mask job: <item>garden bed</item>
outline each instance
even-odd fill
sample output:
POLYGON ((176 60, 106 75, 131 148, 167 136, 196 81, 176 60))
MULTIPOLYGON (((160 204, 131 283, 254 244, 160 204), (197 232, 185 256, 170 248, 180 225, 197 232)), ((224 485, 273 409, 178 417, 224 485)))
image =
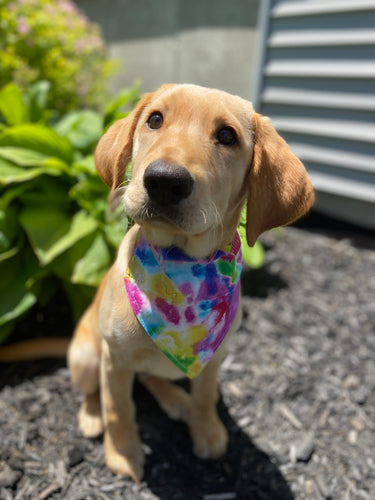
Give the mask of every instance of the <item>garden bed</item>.
MULTIPOLYGON (((81 396, 71 385, 65 362, 61 360, 2 365, 0 369, 0 499, 161 499, 165 500, 298 499, 372 499, 375 489, 375 462, 374 451, 375 429, 375 256, 373 235, 344 230, 339 233, 331 228, 324 232, 315 228, 295 227, 266 234, 262 239, 267 248, 265 269, 246 272, 243 277, 244 313, 241 329, 233 337, 220 374, 222 397, 218 408, 230 434, 230 445, 227 455, 219 461, 202 461, 192 456, 190 439, 185 425, 168 419, 141 385, 136 385, 134 395, 137 405, 138 421, 147 456, 144 481, 139 485, 114 475, 105 467, 101 439, 91 440, 82 437, 77 430, 76 418, 81 396)), ((34 314, 19 328, 19 332, 70 334, 72 324, 66 306, 58 300, 52 308, 34 314)))

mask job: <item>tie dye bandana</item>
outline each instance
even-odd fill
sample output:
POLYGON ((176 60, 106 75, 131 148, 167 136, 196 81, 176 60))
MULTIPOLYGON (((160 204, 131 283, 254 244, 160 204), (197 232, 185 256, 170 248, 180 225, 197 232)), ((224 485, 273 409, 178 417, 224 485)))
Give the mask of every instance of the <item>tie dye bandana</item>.
POLYGON ((127 293, 134 312, 147 333, 164 354, 186 375, 191 378, 197 376, 211 358, 223 340, 231 325, 238 309, 240 290, 240 275, 242 266, 240 237, 237 233, 231 246, 225 250, 218 250, 208 259, 192 259, 175 246, 165 249, 149 245, 140 232, 127 270, 124 277, 127 293))

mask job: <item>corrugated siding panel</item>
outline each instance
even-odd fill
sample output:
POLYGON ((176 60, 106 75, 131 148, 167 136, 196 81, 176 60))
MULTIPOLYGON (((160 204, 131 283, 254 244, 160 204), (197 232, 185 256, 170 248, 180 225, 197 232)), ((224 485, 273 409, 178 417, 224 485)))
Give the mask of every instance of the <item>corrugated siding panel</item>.
POLYGON ((302 0, 296 1, 272 0, 268 2, 267 20, 262 22, 267 27, 259 70, 261 74, 256 106, 261 113, 270 116, 277 129, 307 166, 317 191, 317 207, 327 212, 375 229, 375 0, 302 0))

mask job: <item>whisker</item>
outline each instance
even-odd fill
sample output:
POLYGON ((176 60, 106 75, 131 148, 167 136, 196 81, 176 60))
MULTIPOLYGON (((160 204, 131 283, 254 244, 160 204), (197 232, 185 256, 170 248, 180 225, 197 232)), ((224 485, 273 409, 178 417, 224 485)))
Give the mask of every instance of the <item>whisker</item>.
POLYGON ((210 208, 212 211, 213 217, 215 221, 214 227, 215 229, 215 234, 218 239, 221 240, 223 235, 223 224, 222 217, 214 201, 210 201, 210 208))
POLYGON ((148 203, 146 202, 142 207, 140 213, 140 214, 141 219, 149 219, 154 217, 158 215, 155 210, 155 208, 148 203))
POLYGON ((208 224, 207 223, 207 218, 206 211, 202 209, 200 211, 201 215, 202 214, 204 222, 204 225, 208 224))

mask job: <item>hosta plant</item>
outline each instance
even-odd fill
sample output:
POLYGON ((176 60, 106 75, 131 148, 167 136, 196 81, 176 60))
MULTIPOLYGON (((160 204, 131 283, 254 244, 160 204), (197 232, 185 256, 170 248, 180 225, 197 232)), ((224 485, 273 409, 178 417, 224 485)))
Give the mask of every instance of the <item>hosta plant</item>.
POLYGON ((25 92, 13 84, 8 84, 0 90, 0 340, 4 339, 19 318, 37 302, 46 303, 58 288, 62 288, 69 297, 74 313, 79 315, 92 297, 96 287, 112 261, 118 245, 126 231, 128 222, 124 214, 113 213, 108 210, 106 201, 108 190, 96 172, 93 155, 95 145, 106 127, 114 120, 125 115, 118 110, 125 104, 133 105, 138 97, 138 91, 134 89, 127 90, 110 102, 103 114, 92 110, 71 111, 53 123, 54 112, 47 107, 49 86, 48 82, 38 82, 25 92))

